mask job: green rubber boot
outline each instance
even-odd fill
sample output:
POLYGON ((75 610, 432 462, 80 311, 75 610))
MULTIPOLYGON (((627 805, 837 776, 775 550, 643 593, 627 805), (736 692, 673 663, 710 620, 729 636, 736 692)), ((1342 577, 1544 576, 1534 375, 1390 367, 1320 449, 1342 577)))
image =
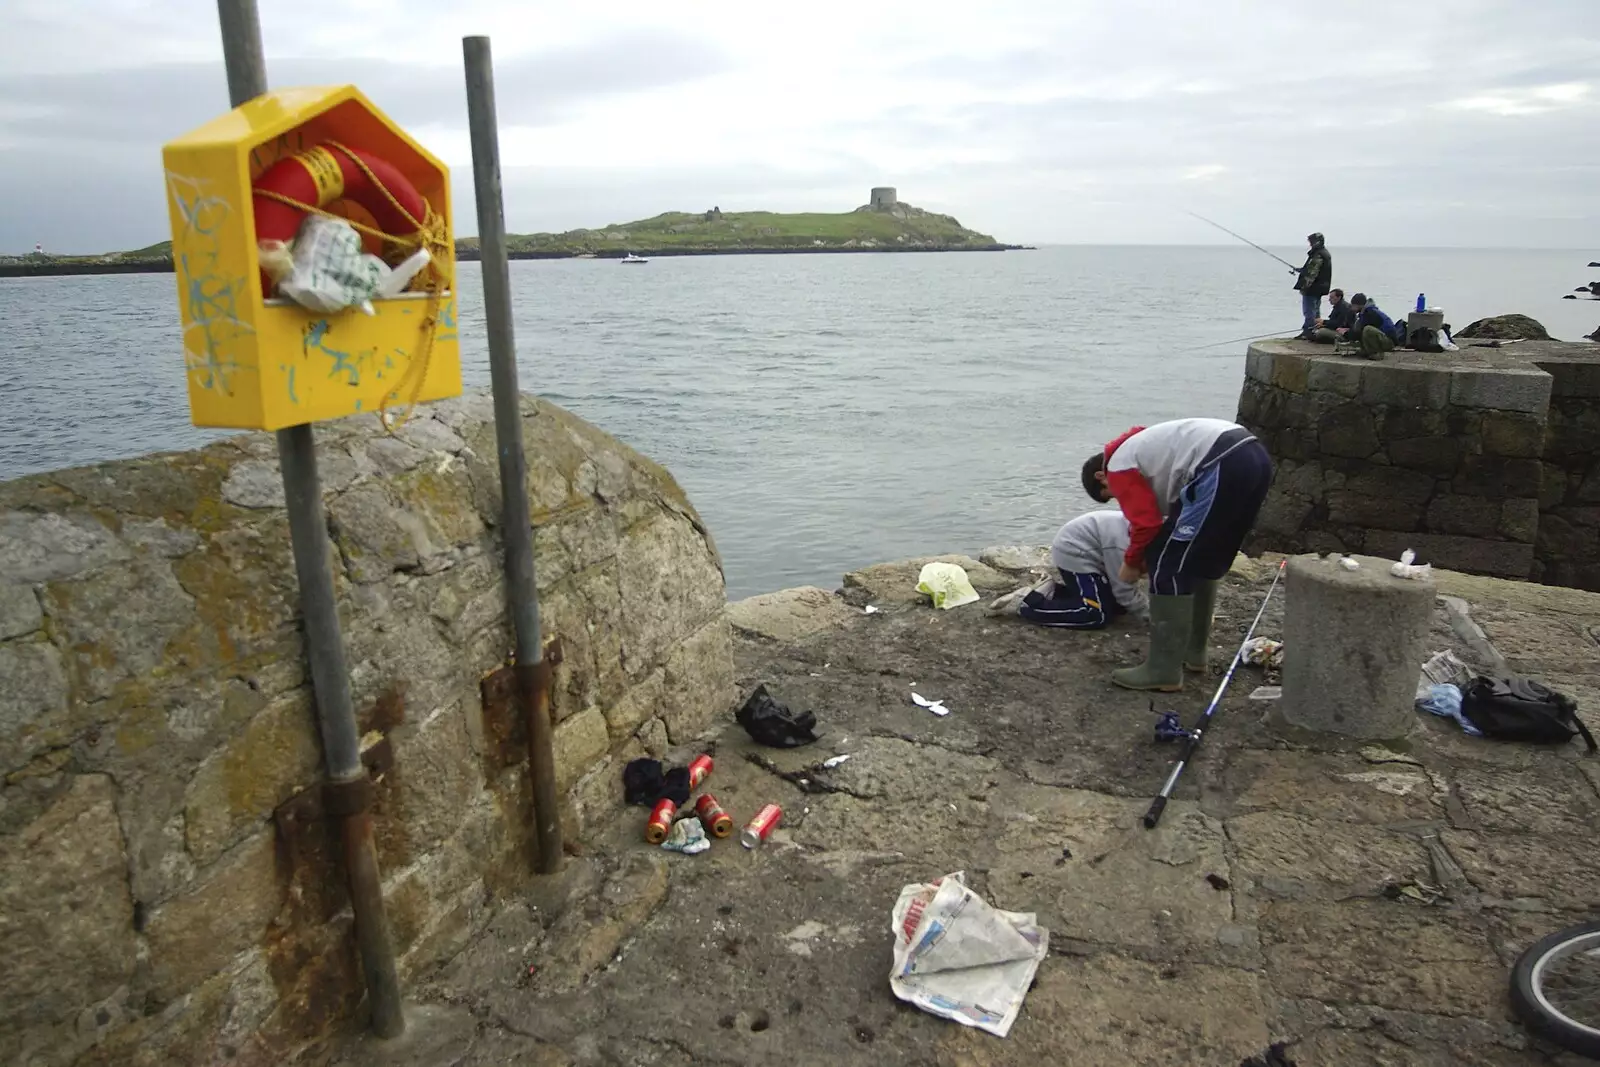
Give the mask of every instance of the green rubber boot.
POLYGON ((1209 668, 1208 657, 1218 584, 1217 580, 1201 580, 1195 583, 1193 617, 1183 667, 1192 672, 1205 673, 1209 668))
POLYGON ((1195 597, 1190 595, 1175 596, 1151 596, 1149 600, 1151 630, 1150 645, 1146 661, 1139 666, 1114 670, 1111 677, 1115 685, 1134 690, 1172 692, 1181 691, 1183 682, 1183 662, 1194 617, 1195 597))

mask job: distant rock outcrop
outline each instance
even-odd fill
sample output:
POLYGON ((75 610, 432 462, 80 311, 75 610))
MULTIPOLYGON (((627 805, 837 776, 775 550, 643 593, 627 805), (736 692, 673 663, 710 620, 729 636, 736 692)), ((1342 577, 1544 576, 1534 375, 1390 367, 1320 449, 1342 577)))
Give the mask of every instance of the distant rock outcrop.
POLYGON ((1528 316, 1517 314, 1509 314, 1476 320, 1466 327, 1456 332, 1455 337, 1474 339, 1519 340, 1552 340, 1542 324, 1528 316))

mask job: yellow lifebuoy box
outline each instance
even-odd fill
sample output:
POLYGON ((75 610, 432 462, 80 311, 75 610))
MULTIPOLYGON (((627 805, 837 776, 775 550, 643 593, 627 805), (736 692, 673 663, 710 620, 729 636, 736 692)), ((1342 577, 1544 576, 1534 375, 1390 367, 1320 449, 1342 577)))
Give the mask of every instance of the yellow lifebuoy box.
POLYGON ((196 426, 269 430, 356 414, 395 410, 461 393, 453 232, 448 169, 387 118, 353 86, 281 89, 256 98, 162 147, 192 423, 196 426), (432 262, 400 295, 372 301, 372 316, 355 307, 325 314, 272 295, 262 273, 257 230, 257 196, 271 197, 273 204, 346 218, 362 234, 365 249, 392 261, 425 247, 432 262), (264 172, 291 156, 305 170, 315 204, 256 186, 264 172), (366 190, 361 198, 348 191, 340 167, 366 190), (385 226, 378 215, 406 224, 385 226))

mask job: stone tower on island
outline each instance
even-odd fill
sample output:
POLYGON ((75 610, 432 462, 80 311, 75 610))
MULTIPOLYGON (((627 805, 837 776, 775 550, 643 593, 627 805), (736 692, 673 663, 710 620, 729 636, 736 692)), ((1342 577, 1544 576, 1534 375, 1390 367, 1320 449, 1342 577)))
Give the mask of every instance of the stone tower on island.
POLYGON ((872 187, 870 194, 869 205, 872 210, 879 211, 887 211, 895 207, 897 203, 897 192, 895 187, 872 187))

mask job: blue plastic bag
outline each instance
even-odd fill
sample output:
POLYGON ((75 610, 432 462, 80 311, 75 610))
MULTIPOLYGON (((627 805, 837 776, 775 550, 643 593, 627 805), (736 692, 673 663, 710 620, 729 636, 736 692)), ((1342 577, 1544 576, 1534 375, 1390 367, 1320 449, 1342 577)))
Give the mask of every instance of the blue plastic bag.
POLYGON ((1459 686, 1445 683, 1430 686, 1425 696, 1419 697, 1415 703, 1419 709, 1440 717, 1452 719, 1458 722, 1469 736, 1482 737, 1482 732, 1462 713, 1463 693, 1459 686))

